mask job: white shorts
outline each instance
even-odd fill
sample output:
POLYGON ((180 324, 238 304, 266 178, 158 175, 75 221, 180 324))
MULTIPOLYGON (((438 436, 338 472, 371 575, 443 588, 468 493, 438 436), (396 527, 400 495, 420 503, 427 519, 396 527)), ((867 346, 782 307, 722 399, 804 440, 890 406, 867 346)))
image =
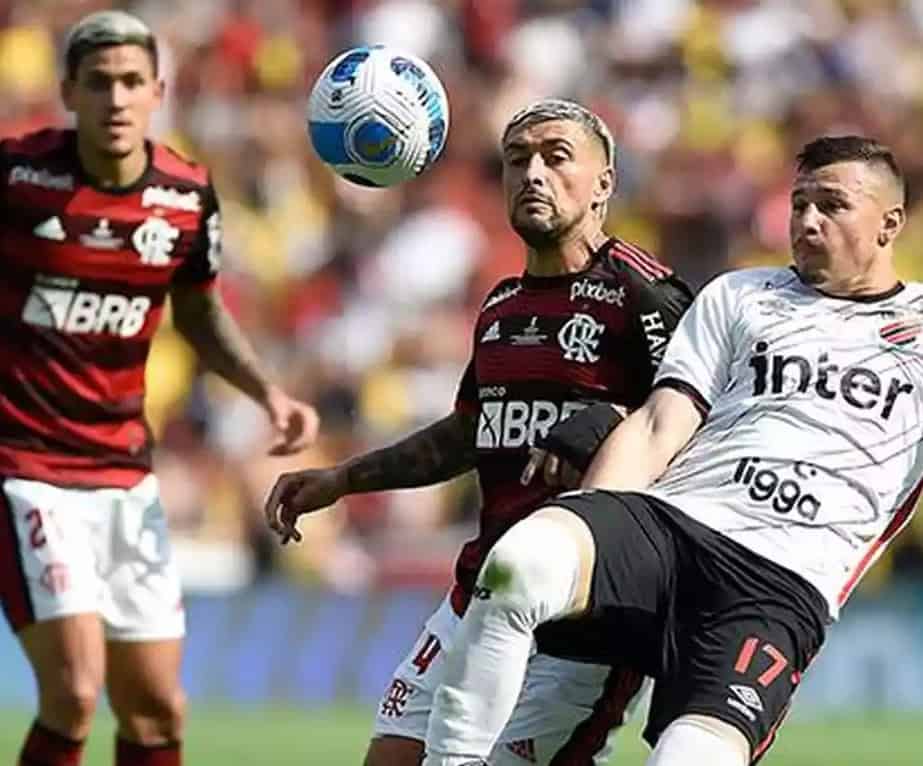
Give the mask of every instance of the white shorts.
POLYGON ((7 477, 0 482, 0 601, 15 632, 34 622, 82 613, 99 613, 109 640, 140 641, 181 638, 186 630, 179 575, 171 554, 166 519, 159 501, 158 483, 154 475, 149 475, 131 489, 72 489, 35 481, 7 477))
MULTIPOLYGON (((613 749, 609 731, 624 723, 642 695, 641 678, 634 673, 616 671, 609 667, 558 659, 533 652, 528 665, 524 686, 516 707, 489 760, 490 766, 547 766, 559 752, 559 764, 606 764, 613 749)), ((447 597, 426 623, 420 637, 411 651, 398 667, 378 707, 374 727, 374 736, 397 736, 424 741, 433 696, 442 679, 446 652, 450 649, 460 621, 447 597)))

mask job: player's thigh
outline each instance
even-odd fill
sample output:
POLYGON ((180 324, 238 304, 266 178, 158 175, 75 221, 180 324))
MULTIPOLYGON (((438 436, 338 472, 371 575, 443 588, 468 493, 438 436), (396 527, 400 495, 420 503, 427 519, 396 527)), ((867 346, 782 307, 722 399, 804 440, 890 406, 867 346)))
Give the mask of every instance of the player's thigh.
POLYGON ((66 489, 45 483, 12 478, 0 479, 0 600, 7 618, 16 633, 33 624, 68 616, 99 612, 102 602, 98 562, 93 541, 95 531, 86 491, 66 489))
POLYGON ((554 506, 565 508, 583 520, 594 540, 595 558, 590 585, 589 605, 585 613, 575 617, 542 623, 534 633, 539 652, 562 658, 615 666, 627 666, 651 676, 660 674, 678 564, 672 532, 645 495, 592 490, 561 494, 554 499, 554 506))
POLYGON ((607 763, 612 751, 612 733, 626 721, 643 693, 644 679, 639 673, 627 669, 558 659, 544 654, 536 654, 530 659, 523 690, 511 717, 490 760, 491 766, 522 766, 526 763, 561 766, 607 763))
POLYGON ((106 537, 97 554, 102 566, 105 596, 101 610, 108 640, 112 642, 167 644, 182 639, 185 634, 185 623, 180 576, 170 543, 166 516, 160 503, 158 482, 152 474, 128 490, 105 490, 100 492, 100 503, 107 502, 110 512, 106 537))
POLYGON ((33 669, 39 690, 40 706, 80 706, 92 708, 102 687, 105 671, 105 648, 103 630, 99 617, 94 613, 84 613, 34 622, 19 631, 18 638, 33 669))
POLYGON ((435 692, 443 679, 446 654, 451 648, 460 621, 447 598, 427 621, 421 633, 408 653, 397 667, 377 707, 373 731, 373 744, 380 739, 383 743, 376 749, 393 753, 410 753, 412 749, 401 742, 408 739, 421 743, 425 740, 429 716, 435 692))
POLYGON ((757 604, 740 609, 751 613, 736 615, 732 612, 706 620, 688 635, 681 633, 677 673, 658 681, 655 686, 645 737, 652 745, 671 722, 685 715, 699 715, 722 721, 734 727, 746 738, 754 761, 767 751, 790 706, 792 697, 813 657, 819 649, 824 636, 805 630, 796 614, 789 617, 775 610, 767 612, 757 604))

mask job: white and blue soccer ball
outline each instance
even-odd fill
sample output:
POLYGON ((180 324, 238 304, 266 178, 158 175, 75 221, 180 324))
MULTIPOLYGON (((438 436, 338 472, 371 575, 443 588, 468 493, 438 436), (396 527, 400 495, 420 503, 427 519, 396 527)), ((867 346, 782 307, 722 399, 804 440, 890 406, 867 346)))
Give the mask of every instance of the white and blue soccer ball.
POLYGON ((418 176, 436 161, 444 147, 449 123, 448 101, 442 83, 429 66, 417 56, 385 46, 370 46, 351 49, 337 56, 322 72, 313 86, 308 105, 308 131, 315 150, 322 160, 341 176, 358 184, 375 187, 391 186, 418 176))

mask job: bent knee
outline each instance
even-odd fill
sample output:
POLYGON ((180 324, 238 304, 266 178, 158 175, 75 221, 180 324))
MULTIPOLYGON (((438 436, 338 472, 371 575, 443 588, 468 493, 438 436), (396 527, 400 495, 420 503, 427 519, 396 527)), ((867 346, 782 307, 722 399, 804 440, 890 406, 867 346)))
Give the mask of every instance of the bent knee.
POLYGON ((120 726, 121 733, 133 741, 152 745, 181 740, 186 716, 187 700, 184 692, 180 687, 163 694, 146 694, 140 691, 127 702, 114 707, 114 712, 120 726))
POLYGON ((48 723, 64 725, 69 728, 75 726, 79 727, 90 720, 95 713, 101 691, 98 684, 92 679, 76 675, 61 680, 57 683, 47 684, 40 690, 40 705, 42 716, 48 723))
POLYGON ((423 753, 423 742, 419 740, 396 736, 380 736, 371 740, 364 762, 364 766, 419 766, 423 753))

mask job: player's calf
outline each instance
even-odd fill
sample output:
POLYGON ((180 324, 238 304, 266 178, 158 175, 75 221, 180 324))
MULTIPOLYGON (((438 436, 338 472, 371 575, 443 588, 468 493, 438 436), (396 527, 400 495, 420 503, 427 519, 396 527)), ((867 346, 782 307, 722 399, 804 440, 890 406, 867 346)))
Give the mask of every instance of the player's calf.
POLYGON ((405 737, 389 736, 374 737, 371 741, 364 761, 362 766, 419 766, 423 752, 423 742, 419 740, 405 737))
POLYGON ((747 766, 750 761, 750 746, 746 737, 734 726, 711 716, 699 715, 684 715, 672 722, 659 737, 656 747, 647 761, 647 766, 694 766, 702 763, 711 766, 747 766))

